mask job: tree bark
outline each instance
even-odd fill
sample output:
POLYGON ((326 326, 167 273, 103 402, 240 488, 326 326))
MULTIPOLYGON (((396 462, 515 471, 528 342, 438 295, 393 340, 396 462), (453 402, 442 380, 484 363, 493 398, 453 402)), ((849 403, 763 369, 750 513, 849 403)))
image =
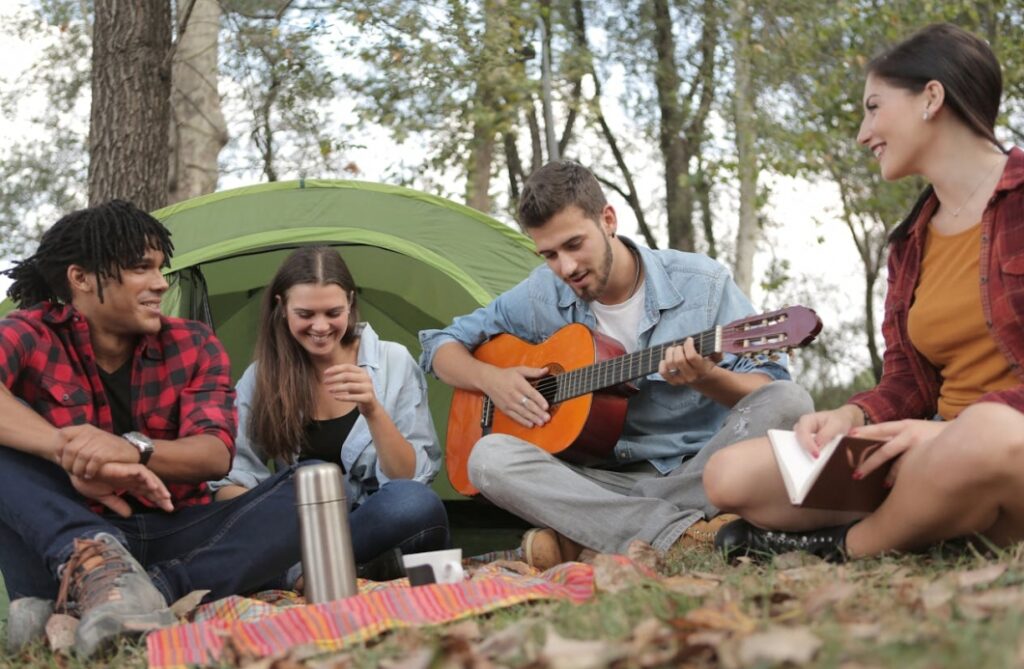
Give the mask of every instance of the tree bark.
POLYGON ((501 25, 505 15, 504 6, 506 0, 484 0, 483 62, 491 63, 491 67, 483 67, 477 74, 475 93, 470 112, 473 134, 470 144, 467 164, 466 205, 485 213, 490 213, 492 202, 490 190, 498 129, 497 118, 498 98, 497 81, 500 74, 493 71, 494 65, 498 62, 496 57, 504 46, 502 40, 506 34, 501 25))
MULTIPOLYGON (((218 0, 196 0, 186 28, 179 36, 172 67, 172 84, 171 103, 173 116, 170 126, 170 151, 168 193, 168 203, 173 203, 215 191, 219 173, 218 158, 220 152, 229 139, 218 90, 218 43, 221 12, 218 0)), ((185 9, 185 5, 179 3, 179 13, 185 9)))
POLYGON ((694 183, 690 171, 691 160, 700 151, 703 144, 706 119, 710 112, 714 89, 715 57, 718 35, 718 24, 715 0, 704 0, 702 12, 703 22, 699 46, 701 60, 688 91, 682 94, 683 82, 676 64, 676 46, 669 0, 652 0, 654 19, 654 44, 656 56, 654 79, 660 115, 659 126, 659 144, 664 168, 668 237, 669 247, 687 251, 695 251, 695 236, 693 218, 695 203, 694 183))
POLYGON ((688 155, 683 143, 684 116, 680 104, 681 79, 676 64, 675 56, 676 46, 668 0, 654 0, 654 44, 657 57, 654 76, 660 114, 659 133, 659 146, 662 156, 664 173, 669 247, 692 252, 695 247, 692 219, 693 203, 692 193, 688 183, 688 155))
POLYGON ((168 146, 167 130, 170 122, 170 64, 167 59, 171 46, 171 5, 165 0, 130 2, 126 0, 96 0, 93 31, 92 70, 92 95, 89 144, 90 156, 88 182, 90 204, 96 204, 115 197, 130 200, 145 211, 163 207, 167 202, 168 146))
POLYGON ((744 0, 736 0, 733 9, 732 21, 734 72, 734 120, 739 186, 739 215, 734 268, 734 279, 738 287, 749 297, 753 281, 753 261, 761 235, 757 214, 757 196, 758 166, 755 145, 757 134, 757 126, 754 114, 754 96, 751 86, 751 51, 750 44, 752 19, 749 4, 744 0))

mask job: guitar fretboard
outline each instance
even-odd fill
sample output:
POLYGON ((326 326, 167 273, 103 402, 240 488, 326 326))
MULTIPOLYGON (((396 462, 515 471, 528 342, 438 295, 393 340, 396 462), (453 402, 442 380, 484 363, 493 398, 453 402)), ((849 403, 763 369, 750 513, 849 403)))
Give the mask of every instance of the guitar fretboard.
MULTIPOLYGON (((657 371, 666 349, 683 343, 687 338, 683 338, 596 363, 592 365, 541 379, 535 385, 550 403, 558 403, 633 380, 657 371)), ((702 356, 708 356, 721 351, 721 326, 710 329, 693 336, 696 351, 702 356)))

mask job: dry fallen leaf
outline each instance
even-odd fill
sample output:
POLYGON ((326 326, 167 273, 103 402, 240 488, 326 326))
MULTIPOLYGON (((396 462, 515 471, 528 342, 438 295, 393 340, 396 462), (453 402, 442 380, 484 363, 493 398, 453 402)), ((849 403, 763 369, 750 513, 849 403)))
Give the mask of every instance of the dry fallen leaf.
POLYGON ((813 590, 805 596, 803 602, 805 610, 808 616, 813 616, 847 599, 857 592, 856 585, 845 581, 827 583, 813 590))
POLYGON ((960 572, 956 573, 957 586, 962 589, 971 589, 980 586, 988 585, 999 579, 1007 571, 1007 565, 1003 564, 994 564, 989 566, 973 570, 960 572))
POLYGON ((945 580, 940 580, 929 584, 922 588, 920 592, 920 603, 923 610, 929 613, 941 615, 945 616, 955 592, 951 584, 945 580))
POLYGON ((831 578, 835 578, 834 569, 831 565, 824 563, 789 568, 778 572, 777 576, 780 582, 785 583, 791 583, 824 580, 825 577, 831 578))
POLYGON ((478 623, 473 619, 467 619, 450 626, 444 630, 444 637, 460 638, 469 641, 475 641, 481 639, 481 632, 478 623))
POLYGON ((434 648, 421 648, 404 657, 396 659, 383 660, 380 665, 381 669, 428 669, 431 667, 435 654, 434 648))
POLYGON ((822 564, 823 561, 818 557, 803 551, 793 551, 773 556, 772 565, 777 569, 783 570, 812 565, 822 564))
POLYGON ((532 625, 530 621, 524 620, 513 624, 485 638, 473 648, 478 655, 497 661, 502 662, 516 655, 522 654, 532 661, 535 654, 535 645, 528 642, 532 625))
POLYGON ((650 544, 641 540, 637 539, 630 542, 627 548, 626 555, 630 560, 644 569, 648 570, 650 576, 658 573, 663 569, 664 563, 662 554, 650 544))
POLYGON ((1024 607, 1024 590, 1018 587, 1009 587, 975 593, 964 594, 958 597, 956 601, 958 612, 965 617, 976 620, 983 619, 998 611, 1013 607, 1017 608, 1024 607))
POLYGON ((187 618, 198 606, 202 600, 211 590, 194 590, 180 598, 171 605, 170 609, 179 620, 187 618))
POLYGON ((646 580, 647 576, 632 562, 623 562, 616 556, 604 554, 595 556, 593 564, 595 588, 600 591, 615 593, 632 587, 646 580))
POLYGON ((52 614, 44 627, 49 647, 55 653, 69 654, 75 639, 75 635, 79 622, 77 618, 64 614, 52 614))
POLYGON ((689 573, 693 577, 711 581, 721 582, 725 579, 722 575, 709 572, 697 571, 693 571, 689 573))
POLYGON ((567 639, 560 636, 553 628, 548 628, 546 640, 539 658, 545 662, 548 669, 596 669, 605 667, 616 660, 625 657, 630 653, 626 644, 608 642, 603 640, 583 640, 567 639))
POLYGON ((685 575, 662 578, 658 581, 662 586, 670 591, 697 598, 703 597, 719 587, 720 581, 685 575))
POLYGON ((629 656, 632 662, 642 668, 663 666, 677 655, 678 644, 674 630, 659 619, 653 618, 647 618, 638 624, 634 628, 630 645, 629 656))
POLYGON ((739 644, 738 658, 742 666, 747 667, 763 663, 783 664, 788 662, 799 665, 808 663, 812 660, 822 645, 822 641, 805 627, 793 628, 775 627, 742 639, 739 644))
POLYGON ((351 669, 357 665, 350 651, 331 655, 307 661, 305 665, 307 669, 351 669))
POLYGON ((842 628, 847 638, 853 640, 865 640, 877 638, 882 631, 882 625, 878 623, 868 623, 857 622, 844 624, 842 628))
POLYGON ((707 629, 746 633, 752 632, 756 627, 756 622, 742 611, 736 603, 728 602, 716 607, 704 607, 690 611, 682 618, 688 622, 707 629))

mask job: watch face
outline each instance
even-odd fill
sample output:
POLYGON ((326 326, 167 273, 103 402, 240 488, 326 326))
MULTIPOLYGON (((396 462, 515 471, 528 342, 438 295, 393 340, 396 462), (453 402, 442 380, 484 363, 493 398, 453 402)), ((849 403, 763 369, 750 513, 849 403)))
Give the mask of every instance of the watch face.
POLYGON ((123 435, 123 437, 139 450, 140 456, 140 464, 146 465, 154 450, 153 441, 147 436, 138 432, 130 432, 123 435))

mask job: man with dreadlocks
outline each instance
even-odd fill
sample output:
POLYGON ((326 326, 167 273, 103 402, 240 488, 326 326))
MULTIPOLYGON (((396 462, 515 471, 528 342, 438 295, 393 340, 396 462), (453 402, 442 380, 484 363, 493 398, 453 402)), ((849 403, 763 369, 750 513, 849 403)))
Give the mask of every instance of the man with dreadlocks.
POLYGON ((236 421, 227 354, 205 324, 162 316, 159 303, 168 285, 162 274, 174 250, 167 230, 159 221, 128 203, 116 200, 66 215, 45 233, 36 253, 6 272, 14 280, 7 294, 21 307, 0 321, 0 566, 12 602, 8 622, 8 650, 18 649, 42 635, 52 610, 80 616, 74 651, 87 657, 122 634, 143 632, 176 621, 167 605, 197 588, 210 590, 210 599, 257 589, 280 578, 300 557, 291 473, 282 471, 242 498, 214 504, 204 481, 224 477, 232 462, 236 421))

